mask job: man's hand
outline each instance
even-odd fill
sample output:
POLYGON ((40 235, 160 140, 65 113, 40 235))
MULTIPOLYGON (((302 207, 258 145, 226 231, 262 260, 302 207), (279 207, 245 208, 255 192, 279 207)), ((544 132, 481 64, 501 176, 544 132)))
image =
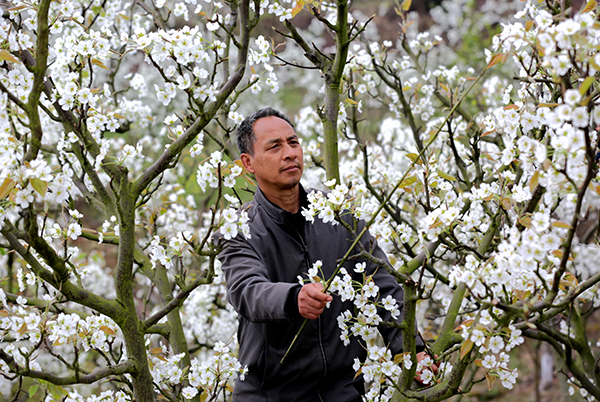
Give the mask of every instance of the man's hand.
POLYGON ((327 294, 323 293, 324 287, 321 283, 310 283, 303 286, 298 294, 298 299, 297 297, 299 311, 302 317, 309 319, 315 319, 320 316, 328 302, 332 301, 332 296, 327 294))
POLYGON ((437 374, 438 368, 431 357, 424 351, 417 353, 417 371, 415 375, 415 380, 419 383, 423 385, 432 385, 433 374, 437 374), (429 371, 425 376, 423 372, 425 370, 429 371))

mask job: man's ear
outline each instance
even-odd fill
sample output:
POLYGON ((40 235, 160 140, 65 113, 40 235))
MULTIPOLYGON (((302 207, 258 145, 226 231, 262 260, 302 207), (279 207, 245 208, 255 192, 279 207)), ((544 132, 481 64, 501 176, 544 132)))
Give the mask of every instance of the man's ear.
POLYGON ((241 154, 240 158, 244 166, 250 173, 254 173, 255 172, 252 164, 253 160, 253 157, 250 155, 246 153, 242 153, 244 154, 241 154))

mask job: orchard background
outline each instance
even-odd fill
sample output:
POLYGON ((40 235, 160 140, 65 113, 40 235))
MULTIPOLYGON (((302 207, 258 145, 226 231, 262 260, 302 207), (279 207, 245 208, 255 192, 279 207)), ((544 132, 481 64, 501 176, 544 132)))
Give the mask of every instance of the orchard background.
MULTIPOLYGON (((381 323, 374 306, 398 310, 397 301, 378 298, 377 285, 368 278, 352 284, 343 271, 330 281, 332 294, 354 300, 357 308, 338 319, 344 337, 359 336, 369 351, 369 360, 354 367, 368 381, 368 401, 511 400, 600 400, 599 284, 600 191, 597 142, 600 119, 600 28, 598 3, 563 0, 495 1, 444 0, 417 14, 409 1, 234 0, 217 2, 201 0, 30 0, 0 4, 0 302, 0 392, 6 401, 185 401, 230 400, 234 380, 247 370, 236 360, 236 315, 225 299, 226 290, 211 236, 217 229, 226 236, 247 235, 247 217, 235 211, 252 196, 254 181, 239 164, 234 131, 244 116, 265 105, 290 113, 305 150, 304 186, 332 190, 328 195, 314 194, 304 216, 337 224, 346 212, 364 220, 390 258, 390 265, 376 260, 404 285, 405 353, 393 357, 376 336, 375 326, 381 323), (412 334, 414 319, 441 367, 436 375, 425 367, 426 387, 414 388, 411 383, 417 368, 412 334)), ((344 269, 362 269, 348 256, 344 269)), ((348 225, 349 235, 362 236, 348 225)), ((367 248, 359 256, 372 258, 367 248)))

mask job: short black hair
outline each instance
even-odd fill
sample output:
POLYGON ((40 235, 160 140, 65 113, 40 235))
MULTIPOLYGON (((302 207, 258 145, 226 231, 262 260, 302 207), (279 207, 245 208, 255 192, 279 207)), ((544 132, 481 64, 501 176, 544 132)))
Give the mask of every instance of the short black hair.
POLYGON ((256 137, 253 128, 254 123, 259 119, 271 116, 275 116, 284 120, 293 127, 294 127, 288 116, 270 107, 266 107, 255 112, 246 117, 240 124, 237 131, 237 146, 240 154, 246 153, 247 154, 254 155, 254 144, 256 141, 256 137))

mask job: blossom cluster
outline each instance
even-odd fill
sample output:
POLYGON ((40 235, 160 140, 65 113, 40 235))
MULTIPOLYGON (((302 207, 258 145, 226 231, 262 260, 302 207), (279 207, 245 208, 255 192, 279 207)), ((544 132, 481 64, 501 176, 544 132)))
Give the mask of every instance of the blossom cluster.
MULTIPOLYGON (((493 330, 494 324, 493 318, 488 310, 482 310, 476 321, 469 321, 462 324, 459 328, 466 345, 472 345, 469 347, 478 347, 477 352, 483 357, 476 363, 485 370, 486 376, 499 378, 505 388, 512 389, 518 376, 517 370, 508 368, 510 358, 507 353, 515 347, 523 343, 525 339, 521 336, 522 331, 518 329, 512 324, 500 331, 493 330)), ((501 313, 496 309, 495 314, 501 313)))
POLYGON ((227 385, 238 378, 243 381, 244 377, 248 370, 247 366, 242 366, 230 349, 230 347, 222 342, 217 342, 214 348, 214 355, 203 361, 196 359, 192 360, 192 364, 188 378, 191 387, 201 387, 210 393, 217 393, 227 385))
MULTIPOLYGON (((375 395, 381 395, 382 389, 386 389, 384 396, 391 397, 390 392, 393 392, 393 382, 402 369, 391 357, 391 353, 388 348, 378 346, 379 333, 377 327, 384 321, 381 315, 384 311, 393 319, 398 319, 400 315, 398 302, 390 295, 380 299, 379 288, 371 276, 366 273, 367 262, 360 262, 355 264, 352 276, 343 266, 337 275, 331 278, 327 292, 340 297, 342 302, 351 301, 355 308, 355 313, 347 309, 336 318, 341 331, 340 338, 344 345, 349 345, 351 336, 360 338, 368 351, 367 361, 362 362, 356 358, 354 368, 358 375, 362 374, 366 382, 370 384, 368 399, 373 400, 375 395)), ((302 285, 306 281, 327 283, 321 270, 322 262, 317 259, 307 273, 308 279, 298 276, 299 281, 302 285)), ((405 368, 411 369, 405 362, 405 368)), ((406 363, 411 359, 408 355, 406 363)), ((382 396, 382 400, 389 400, 382 396)))
MULTIPOLYGON (((52 362, 43 355, 35 353, 37 344, 42 340, 47 339, 52 348, 58 353, 66 357, 73 353, 73 348, 79 348, 86 352, 92 350, 103 352, 107 357, 112 349, 123 343, 121 332, 117 325, 106 316, 89 315, 84 318, 74 313, 67 314, 63 313, 52 315, 28 307, 26 298, 19 296, 16 305, 8 305, 3 290, 1 296, 4 312, 0 317, 0 330, 3 334, 2 339, 14 339, 2 349, 19 365, 34 370, 42 370, 48 366, 55 366, 52 362)), ((52 298, 46 297, 48 303, 52 298)))
POLYGON ((190 367, 184 370, 181 363, 185 354, 169 354, 166 346, 156 348, 150 358, 152 375, 155 383, 159 385, 173 385, 184 384, 181 395, 186 399, 191 399, 201 393, 207 397, 216 398, 228 386, 238 378, 243 381, 245 375, 248 371, 247 367, 242 367, 235 355, 231 352, 230 347, 222 342, 217 342, 214 347, 212 355, 204 359, 193 358, 190 367))
POLYGON ((226 292, 226 286, 224 276, 219 263, 215 264, 215 277, 211 286, 207 286, 200 288, 193 292, 185 302, 182 308, 182 320, 184 327, 184 334, 190 343, 195 342, 209 347, 225 339, 230 339, 234 337, 237 329, 237 314, 230 304, 227 303, 225 298, 226 292))
POLYGON ((234 163, 228 164, 223 158, 223 154, 219 151, 214 151, 206 162, 199 165, 197 169, 197 182, 204 193, 207 185, 212 188, 217 188, 220 183, 219 178, 222 179, 222 184, 228 188, 232 188, 236 183, 236 178, 242 174, 243 170, 240 166, 234 163))

